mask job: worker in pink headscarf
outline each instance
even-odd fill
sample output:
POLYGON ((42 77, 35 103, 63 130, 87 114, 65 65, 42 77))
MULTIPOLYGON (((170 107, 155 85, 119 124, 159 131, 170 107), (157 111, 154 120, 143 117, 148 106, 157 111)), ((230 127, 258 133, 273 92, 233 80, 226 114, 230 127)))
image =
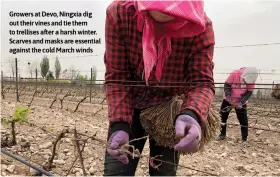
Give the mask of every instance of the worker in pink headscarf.
MULTIPOLYGON (((175 127, 176 136, 182 140, 172 148, 158 146, 152 138, 149 139, 150 151, 150 157, 161 155, 159 159, 175 164, 179 162, 178 151, 189 152, 194 152, 197 148, 201 139, 201 125, 206 120, 214 94, 213 65, 213 56, 215 40, 211 21, 204 12, 203 1, 138 1, 115 1, 110 4, 106 12, 105 35, 105 43, 106 49, 104 60, 106 69, 105 76, 106 94, 108 106, 109 127, 108 132, 108 145, 105 156, 104 169, 104 176, 110 175, 123 176, 134 176, 139 160, 119 151, 121 146, 133 139, 144 137, 145 133, 139 119, 142 110, 169 100, 179 94, 185 94, 180 114, 176 116, 175 127), (187 87, 170 87, 171 82, 184 83, 198 83, 187 87), (134 86, 143 81, 144 86, 134 86)), ((151 176, 176 176, 176 169, 172 164, 162 163, 156 170, 155 167, 161 163, 155 160, 149 171, 151 176)), ((146 139, 130 142, 135 148, 142 152, 146 139)))
POLYGON ((248 133, 248 124, 247 109, 247 105, 248 101, 252 94, 255 87, 255 83, 258 77, 258 72, 257 68, 253 67, 245 67, 235 70, 230 74, 225 83, 224 88, 225 95, 223 101, 221 105, 220 113, 221 117, 221 132, 217 140, 224 140, 226 137, 227 120, 232 107, 235 107, 236 114, 241 126, 241 131, 242 141, 243 145, 247 145, 246 144, 248 133))

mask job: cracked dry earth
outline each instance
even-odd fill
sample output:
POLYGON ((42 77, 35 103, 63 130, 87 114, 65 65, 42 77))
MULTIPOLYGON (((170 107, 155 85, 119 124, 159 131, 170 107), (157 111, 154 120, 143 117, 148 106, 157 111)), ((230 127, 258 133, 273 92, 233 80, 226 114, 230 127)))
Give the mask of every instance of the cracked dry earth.
MULTIPOLYGON (((272 132, 259 130, 249 129, 249 135, 248 146, 245 151, 241 151, 240 138, 240 128, 236 126, 229 126, 228 131, 229 140, 218 142, 214 141, 209 143, 204 151, 190 156, 182 156, 180 160, 180 165, 190 167, 218 175, 226 175, 230 176, 235 175, 255 175, 260 176, 271 175, 280 176, 280 134, 272 132)), ((72 127, 76 124, 78 132, 90 135, 97 133, 98 138, 105 140, 108 123, 106 117, 107 107, 94 116, 93 112, 101 107, 100 105, 91 105, 86 103, 82 103, 78 112, 73 112, 56 108, 49 109, 46 105, 35 104, 31 106, 32 110, 29 117, 29 121, 38 126, 43 127, 51 133, 45 132, 41 129, 33 126, 33 127, 25 123, 16 125, 18 145, 7 148, 12 152, 23 157, 28 161, 40 165, 44 164, 51 155, 53 142, 57 138, 52 135, 58 135, 63 129, 72 127)), ((103 159, 105 146, 99 142, 91 140, 87 143, 83 154, 85 167, 87 175, 103 175, 103 159)), ((74 147, 71 139, 73 135, 67 135, 59 144, 54 161, 54 165, 51 172, 57 175, 66 175, 74 159, 74 147)), ((1 153, 1 175, 33 175, 35 171, 20 163, 1 153)), ((255 115, 248 115, 251 117, 259 120, 256 126, 263 127, 269 123, 271 129, 280 130, 279 115, 268 119, 255 115)), ((1 105, 3 117, 12 115, 15 109, 15 103, 10 100, 2 100, 1 105)), ((142 176, 148 175, 147 159, 141 159, 136 174, 142 176)), ((187 176, 191 175, 202 176, 207 175, 200 172, 179 167, 177 174, 187 176)), ((78 160, 69 175, 74 175, 79 176, 84 175, 78 160)), ((10 136, 10 127, 1 125, 1 139, 6 136, 10 136)), ((229 123, 238 123, 233 110, 229 123)), ((148 156, 148 145, 147 143, 144 152, 148 156)))

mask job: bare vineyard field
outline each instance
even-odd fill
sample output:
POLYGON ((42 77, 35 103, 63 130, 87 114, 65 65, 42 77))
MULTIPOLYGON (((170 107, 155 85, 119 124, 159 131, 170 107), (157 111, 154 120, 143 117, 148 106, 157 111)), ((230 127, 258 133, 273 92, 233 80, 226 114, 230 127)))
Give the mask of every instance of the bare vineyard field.
MULTIPOLYGON (((104 143, 93 139, 89 139, 84 143, 88 136, 94 136, 101 140, 105 141, 107 132, 107 107, 103 89, 99 87, 91 89, 91 100, 90 97, 90 88, 80 87, 58 86, 47 86, 37 85, 37 93, 34 85, 19 85, 19 97, 20 103, 16 103, 15 86, 6 84, 2 88, 2 99, 1 103, 2 113, 2 117, 8 117, 12 115, 17 104, 30 106, 31 110, 28 122, 16 125, 17 135, 17 145, 6 148, 23 157, 28 161, 41 167, 46 167, 53 155, 53 148, 60 132, 64 135, 58 142, 56 146, 56 153, 54 157, 50 171, 57 175, 83 175, 83 165, 87 175, 102 175, 105 147, 104 143), (76 124, 78 139, 81 139, 80 144, 75 144, 73 129, 76 124), (82 150, 83 163, 81 163, 77 154, 77 147, 81 146, 82 150), (69 132, 63 134, 63 130, 69 130, 69 132)), ((255 99, 250 102, 248 110, 250 124, 248 146, 245 152, 241 150, 240 141, 240 126, 230 125, 228 129, 228 140, 220 142, 213 141, 208 144, 205 150, 196 154, 181 157, 180 164, 184 167, 179 167, 178 171, 178 175, 208 175, 202 172, 218 175, 280 175, 280 133, 275 132, 280 130, 280 102, 269 99, 255 99)), ((34 171, 20 163, 13 160, 7 156, 2 154, 1 157, 1 171, 2 175, 33 175, 34 171)), ((147 175, 148 165, 148 158, 141 158, 136 175, 147 175)), ((1 125, 1 140, 10 136, 10 127, 1 125)), ((229 123, 234 124, 238 124, 234 110, 230 116, 229 123)), ((217 97, 214 101, 213 107, 218 110, 222 98, 217 97)), ((144 156, 149 154, 148 142, 143 152, 144 156)))

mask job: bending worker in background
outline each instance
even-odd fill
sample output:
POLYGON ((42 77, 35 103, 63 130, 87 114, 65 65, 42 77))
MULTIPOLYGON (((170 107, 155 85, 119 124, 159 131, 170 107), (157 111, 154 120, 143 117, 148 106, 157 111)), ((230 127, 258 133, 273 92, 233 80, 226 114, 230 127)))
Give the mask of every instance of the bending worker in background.
MULTIPOLYGON (((204 12, 203 1, 142 1, 113 1, 106 10, 106 24, 105 39, 106 49, 104 60, 106 69, 105 76, 106 94, 108 106, 109 127, 108 134, 108 147, 105 155, 104 170, 104 176, 112 175, 121 176, 134 176, 139 158, 132 159, 129 155, 121 153, 118 148, 133 139, 144 137, 145 133, 139 119, 140 114, 142 110, 169 100, 176 95, 184 93, 186 97, 181 108, 181 113, 177 117, 175 124, 176 136, 183 139, 173 148, 157 146, 154 140, 150 139, 150 156, 164 155, 158 158, 178 165, 179 159, 177 151, 192 152, 197 149, 201 136, 201 122, 206 120, 214 94, 213 67, 214 35, 212 23, 204 12), (172 82, 192 82, 203 83, 189 87, 165 88, 142 86, 129 86, 129 81, 140 81, 154 86, 172 82)), ((161 176, 165 175, 172 176, 176 175, 176 168, 172 165, 163 163, 156 169, 150 167, 150 176, 161 176)), ((146 139, 130 142, 137 149, 142 152, 146 139)))
POLYGON ((243 146, 246 143, 248 134, 248 126, 247 105, 248 101, 252 94, 255 87, 255 83, 258 77, 258 72, 257 68, 253 67, 245 67, 238 70, 234 70, 229 76, 226 81, 224 86, 224 90, 225 96, 222 102, 220 110, 221 120, 222 123, 221 128, 221 132, 217 140, 222 140, 226 138, 226 131, 227 125, 226 125, 228 117, 232 109, 226 109, 231 106, 235 107, 236 114, 241 126, 241 133, 243 146))

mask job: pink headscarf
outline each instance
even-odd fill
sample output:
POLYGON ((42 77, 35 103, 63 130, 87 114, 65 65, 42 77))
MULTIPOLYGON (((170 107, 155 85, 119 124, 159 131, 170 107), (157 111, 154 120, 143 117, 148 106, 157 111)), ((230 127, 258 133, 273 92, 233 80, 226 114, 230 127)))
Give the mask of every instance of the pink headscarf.
POLYGON ((145 71, 145 79, 147 83, 151 72, 154 66, 156 66, 156 71, 155 76, 159 82, 162 74, 162 69, 171 52, 171 38, 179 38, 192 37, 201 33, 205 30, 204 4, 202 0, 196 1, 179 0, 175 1, 155 1, 129 0, 124 3, 128 7, 132 5, 135 7, 136 11, 135 15, 137 18, 137 29, 143 32, 142 38, 143 48, 143 56, 145 71), (159 24, 147 13, 151 10, 159 11, 176 17, 175 19, 167 23, 159 24), (158 46, 158 49, 155 47, 158 46))

